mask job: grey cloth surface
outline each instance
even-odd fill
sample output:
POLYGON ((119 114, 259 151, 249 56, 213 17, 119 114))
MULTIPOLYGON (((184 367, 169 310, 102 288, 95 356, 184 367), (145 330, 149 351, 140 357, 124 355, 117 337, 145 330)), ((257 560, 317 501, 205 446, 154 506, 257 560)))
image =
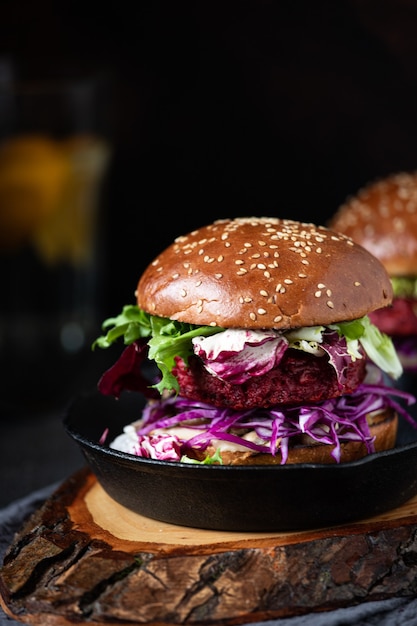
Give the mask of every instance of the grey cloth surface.
MULTIPOLYGON (((417 626, 417 598, 393 598, 388 600, 373 602, 366 602, 359 605, 327 612, 315 613, 294 617, 253 623, 246 626, 417 626)), ((28 496, 12 503, 0 511, 0 561, 2 564, 4 555, 14 536, 28 516, 40 506, 58 486, 54 484, 34 492, 28 496)), ((22 623, 7 617, 0 608, 0 626, 7 626, 22 623)))

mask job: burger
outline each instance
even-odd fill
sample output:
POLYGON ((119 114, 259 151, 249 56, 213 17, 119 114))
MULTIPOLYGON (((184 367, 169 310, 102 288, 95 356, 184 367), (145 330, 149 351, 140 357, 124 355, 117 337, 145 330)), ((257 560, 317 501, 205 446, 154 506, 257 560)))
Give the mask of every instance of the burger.
POLYGON ((390 338, 381 332, 369 319, 370 312, 391 305, 392 284, 381 262, 348 237, 323 227, 286 219, 250 217, 218 220, 176 239, 149 264, 138 281, 134 303, 124 306, 120 314, 103 322, 103 334, 93 344, 104 349, 121 340, 124 345, 115 363, 104 373, 98 383, 99 392, 119 398, 124 392, 141 394, 146 400, 138 415, 115 439, 107 443, 103 432, 102 444, 137 456, 186 463, 246 465, 250 464, 337 463, 350 461, 395 446, 399 417, 412 421, 405 408, 415 398, 385 383, 386 376, 396 380, 403 371, 390 338))
POLYGON ((350 197, 339 208, 329 223, 330 227, 351 237, 354 241, 367 249, 382 262, 391 280, 393 288, 393 301, 391 306, 370 313, 370 319, 382 331, 391 337, 405 372, 417 372, 417 172, 408 173, 404 172, 391 175, 368 184, 355 195, 350 197))

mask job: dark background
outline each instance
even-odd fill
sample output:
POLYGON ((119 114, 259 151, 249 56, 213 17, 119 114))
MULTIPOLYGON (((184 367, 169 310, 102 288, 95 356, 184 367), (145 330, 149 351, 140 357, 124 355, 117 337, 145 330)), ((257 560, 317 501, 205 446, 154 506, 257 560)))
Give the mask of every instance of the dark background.
MULTIPOLYGON (((245 216, 276 216, 325 224, 345 198, 373 179, 397 171, 417 168, 417 0, 311 0, 232 2, 172 2, 100 3, 77 0, 54 1, 2 0, 0 16, 0 57, 12 60, 18 81, 95 76, 100 78, 100 122, 112 145, 112 156, 102 195, 99 226, 99 265, 97 291, 97 338, 102 320, 118 314, 124 304, 134 303, 136 283, 146 265, 177 236, 219 218, 245 216)), ((47 345, 24 355, 1 355, 0 406, 6 403, 6 420, 11 403, 22 403, 32 411, 40 394, 39 408, 54 406, 93 386, 103 371, 116 360, 115 352, 97 351, 92 355, 89 342, 78 358, 60 364, 47 345)), ((24 308, 32 281, 24 277, 17 287, 24 308)), ((7 282, 3 280, 4 291, 0 311, 8 303, 7 282)), ((47 295, 40 298, 47 307, 47 295)))
POLYGON ((324 223, 345 197, 373 178, 417 166, 417 0, 361 0, 269 2, 158 2, 116 3, 63 2, 10 0, 2 3, 0 26, 0 54, 13 56, 22 78, 101 72, 109 78, 110 87, 105 98, 110 112, 108 130, 112 138, 113 152, 102 213, 103 283, 101 293, 104 313, 115 314, 123 303, 132 301, 136 281, 145 265, 176 236, 218 218, 253 215, 272 215, 324 223))

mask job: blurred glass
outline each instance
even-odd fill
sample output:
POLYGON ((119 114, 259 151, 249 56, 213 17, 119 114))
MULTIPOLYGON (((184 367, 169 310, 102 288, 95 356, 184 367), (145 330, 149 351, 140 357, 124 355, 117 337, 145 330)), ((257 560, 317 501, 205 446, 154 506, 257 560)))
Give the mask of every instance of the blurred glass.
POLYGON ((0 300, 0 405, 32 410, 56 406, 68 399, 75 390, 91 353, 91 344, 99 329, 98 295, 100 216, 101 195, 112 149, 105 128, 101 127, 101 109, 106 103, 100 96, 98 83, 94 78, 67 81, 16 84, 0 63, 0 274, 2 285, 0 300))

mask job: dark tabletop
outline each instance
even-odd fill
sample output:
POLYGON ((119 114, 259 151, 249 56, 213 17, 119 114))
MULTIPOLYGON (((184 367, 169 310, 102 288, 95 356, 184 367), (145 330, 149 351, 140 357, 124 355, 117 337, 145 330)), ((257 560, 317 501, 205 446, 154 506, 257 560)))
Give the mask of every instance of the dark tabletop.
MULTIPOLYGON (((346 626, 350 625, 361 626, 417 626, 417 599, 411 598, 393 598, 388 600, 373 602, 365 602, 359 605, 327 612, 306 614, 306 615, 267 621, 246 626, 346 626)), ((14 532, 18 531, 25 518, 38 508, 58 485, 56 483, 35 491, 23 498, 16 500, 0 511, 0 560, 2 561, 5 552, 13 537, 14 532)), ((0 626, 20 623, 6 616, 0 608, 0 626)))

